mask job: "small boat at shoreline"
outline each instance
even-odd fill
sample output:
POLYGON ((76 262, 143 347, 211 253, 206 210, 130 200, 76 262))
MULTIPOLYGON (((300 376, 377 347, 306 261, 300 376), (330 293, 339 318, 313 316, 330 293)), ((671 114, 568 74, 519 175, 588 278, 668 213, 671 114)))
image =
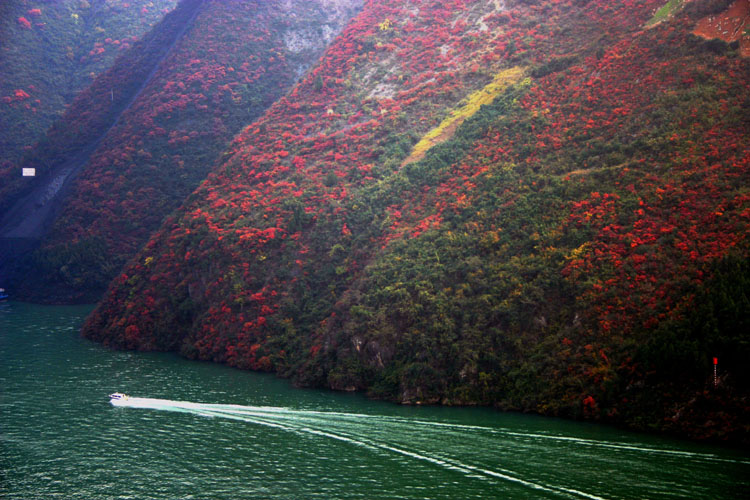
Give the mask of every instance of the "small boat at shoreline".
POLYGON ((9 299, 9 295, 6 293, 5 289, 1 288, 0 289, 0 301, 6 301, 9 299))

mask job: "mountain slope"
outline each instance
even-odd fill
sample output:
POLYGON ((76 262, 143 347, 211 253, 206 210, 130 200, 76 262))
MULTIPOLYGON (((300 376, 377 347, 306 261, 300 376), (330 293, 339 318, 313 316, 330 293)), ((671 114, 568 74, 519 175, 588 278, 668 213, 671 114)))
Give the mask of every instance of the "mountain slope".
POLYGON ((730 2, 692 3, 650 28, 645 27, 661 2, 408 2, 369 2, 305 80, 236 139, 225 159, 112 286, 83 329, 86 336, 120 348, 179 350, 186 356, 291 376, 300 384, 354 390, 409 403, 484 404, 547 414, 602 419, 703 437, 747 440, 746 330, 747 300, 737 293, 747 279, 749 124, 746 114, 750 67, 734 47, 690 34, 709 9, 723 9, 730 2), (710 378, 712 356, 721 359, 721 383, 714 386, 710 378), (713 297, 703 309, 695 307, 704 297, 713 297))
MULTIPOLYGON (((102 138, 91 155, 39 249, 17 268, 25 278, 15 286, 15 295, 38 300, 96 300, 106 284, 168 214, 203 179, 233 135, 282 95, 318 56, 328 40, 338 32, 358 2, 251 2, 183 1, 177 10, 192 15, 175 24, 176 43, 150 74, 137 79, 141 89, 102 138)), ((71 113, 56 128, 65 131, 76 130, 73 140, 80 140, 88 133, 97 134, 101 127, 78 123, 82 114, 71 113)), ((72 109, 101 101, 101 88, 123 88, 105 74, 72 109)), ((133 59, 122 59, 112 70, 132 74, 142 69, 133 59)), ((163 42, 155 44, 163 50, 170 45, 163 42)))

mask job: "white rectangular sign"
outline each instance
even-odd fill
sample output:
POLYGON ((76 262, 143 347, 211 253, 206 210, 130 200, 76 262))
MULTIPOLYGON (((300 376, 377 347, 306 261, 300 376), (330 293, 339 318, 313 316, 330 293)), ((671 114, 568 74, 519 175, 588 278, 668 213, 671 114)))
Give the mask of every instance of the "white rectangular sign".
POLYGON ((22 176, 25 177, 31 177, 35 176, 35 168, 23 168, 22 171, 22 176))

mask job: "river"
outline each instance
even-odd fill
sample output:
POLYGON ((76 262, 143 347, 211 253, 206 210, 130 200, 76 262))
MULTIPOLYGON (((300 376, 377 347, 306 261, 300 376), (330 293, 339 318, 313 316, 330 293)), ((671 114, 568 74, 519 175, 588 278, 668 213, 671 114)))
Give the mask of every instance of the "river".
POLYGON ((746 498, 750 489, 750 454, 742 451, 623 431, 605 426, 474 408, 408 407, 365 399, 362 395, 295 389, 285 380, 208 363, 188 361, 167 353, 113 352, 79 337, 78 330, 90 306, 41 306, 13 303, 0 304, 0 497, 13 499, 182 498, 322 498, 396 499, 401 498, 467 499, 472 498, 613 498, 746 498), (110 405, 107 395, 117 390, 133 396, 124 408, 110 405))

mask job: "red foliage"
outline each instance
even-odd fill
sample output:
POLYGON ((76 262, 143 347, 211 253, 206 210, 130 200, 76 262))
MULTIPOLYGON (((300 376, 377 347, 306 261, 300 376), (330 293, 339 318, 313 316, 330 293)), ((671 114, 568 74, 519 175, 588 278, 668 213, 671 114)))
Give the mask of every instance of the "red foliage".
POLYGON ((14 95, 13 96, 16 101, 21 101, 29 98, 30 96, 28 93, 21 89, 18 89, 14 91, 14 95))
POLYGON ((598 412, 598 406, 596 400, 590 395, 582 400, 583 411, 585 416, 589 418, 593 418, 597 416, 598 412))

